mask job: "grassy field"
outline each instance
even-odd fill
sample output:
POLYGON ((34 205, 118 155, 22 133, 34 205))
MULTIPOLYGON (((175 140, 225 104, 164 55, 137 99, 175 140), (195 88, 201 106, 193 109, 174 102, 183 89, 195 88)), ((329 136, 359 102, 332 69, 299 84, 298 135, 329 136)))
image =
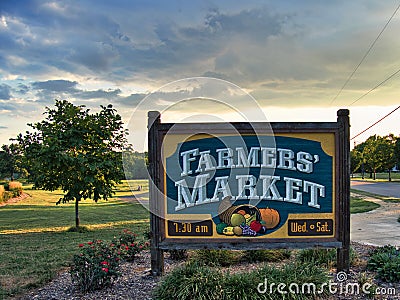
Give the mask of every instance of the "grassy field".
MULTIPOLYGON (((80 203, 80 215, 81 225, 87 226, 91 231, 83 233, 66 232, 67 228, 74 225, 74 203, 55 205, 56 201, 62 196, 61 192, 49 192, 38 190, 34 190, 24 187, 26 192, 32 196, 18 203, 10 204, 0 208, 0 299, 7 298, 43 284, 53 278, 59 271, 68 267, 72 255, 77 252, 78 244, 95 239, 110 240, 124 229, 127 228, 139 234, 146 232, 149 227, 149 213, 143 206, 130 200, 127 196, 131 195, 128 183, 124 183, 118 187, 116 196, 112 199, 96 203, 89 199, 80 203), (116 199, 121 196, 125 201, 116 199)), ((146 192, 148 188, 147 181, 133 181, 132 186, 142 185, 143 189, 140 193, 146 192)))
POLYGON ((350 210, 351 214, 367 212, 375 209, 379 207, 380 207, 380 205, 373 202, 364 200, 362 197, 357 196, 353 196, 350 200, 350 210))

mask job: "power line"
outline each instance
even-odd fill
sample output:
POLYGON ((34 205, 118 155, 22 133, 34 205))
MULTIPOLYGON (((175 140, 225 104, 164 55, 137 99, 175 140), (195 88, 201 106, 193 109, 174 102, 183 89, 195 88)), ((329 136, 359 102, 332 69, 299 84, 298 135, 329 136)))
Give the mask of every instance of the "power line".
POLYGON ((352 140, 359 136, 374 126, 379 123, 394 112, 400 108, 400 106, 397 107, 389 113, 383 117, 367 128, 350 139, 351 140, 352 140))
POLYGON ((331 105, 338 97, 347 85, 348 83, 351 79, 360 66, 371 51, 375 44, 389 24, 399 9, 400 8, 400 4, 399 4, 389 19, 380 32, 364 55, 361 60, 348 78, 343 85, 337 94, 332 100, 330 104, 331 105))
POLYGON ((400 72, 400 69, 398 69, 398 70, 381 82, 377 85, 361 96, 352 102, 352 103, 348 105, 351 106, 373 91, 388 81, 400 72))

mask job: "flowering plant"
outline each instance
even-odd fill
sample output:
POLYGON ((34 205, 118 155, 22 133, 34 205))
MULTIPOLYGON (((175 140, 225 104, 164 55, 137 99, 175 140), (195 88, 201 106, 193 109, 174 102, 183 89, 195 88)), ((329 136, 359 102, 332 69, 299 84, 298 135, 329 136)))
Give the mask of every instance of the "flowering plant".
POLYGON ((119 265, 119 259, 118 255, 110 245, 100 240, 95 240, 84 244, 79 244, 80 253, 73 256, 73 260, 70 272, 73 281, 82 292, 85 292, 103 288, 103 287, 111 285, 114 279, 116 279, 119 275, 118 269, 119 265))
POLYGON ((113 246, 116 247, 118 255, 123 259, 132 262, 134 261, 136 254, 137 254, 146 249, 150 246, 148 241, 138 241, 136 236, 138 235, 127 229, 125 229, 118 238, 115 238, 112 243, 113 246))

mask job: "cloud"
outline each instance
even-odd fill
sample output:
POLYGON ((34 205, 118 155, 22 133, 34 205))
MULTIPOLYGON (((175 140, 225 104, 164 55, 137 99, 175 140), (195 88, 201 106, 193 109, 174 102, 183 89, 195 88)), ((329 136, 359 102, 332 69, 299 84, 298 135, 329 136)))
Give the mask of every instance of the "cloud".
POLYGON ((50 80, 46 81, 38 82, 33 82, 32 85, 33 89, 49 91, 50 92, 62 92, 73 93, 77 92, 76 85, 79 84, 75 81, 61 80, 50 80))
POLYGON ((5 126, 0 125, 0 129, 9 129, 7 128, 9 127, 5 126))
POLYGON ((11 95, 11 87, 9 85, 5 84, 0 84, 0 100, 10 100, 12 96, 11 95))

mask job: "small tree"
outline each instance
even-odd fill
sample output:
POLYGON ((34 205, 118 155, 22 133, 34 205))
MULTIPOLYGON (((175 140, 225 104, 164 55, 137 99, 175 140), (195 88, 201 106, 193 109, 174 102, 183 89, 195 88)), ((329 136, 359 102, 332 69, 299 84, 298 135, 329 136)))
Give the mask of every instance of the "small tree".
POLYGON ((9 177, 12 182, 14 179, 14 174, 18 172, 20 176, 26 176, 28 171, 24 168, 23 163, 21 148, 18 144, 13 143, 9 145, 2 145, 0 152, 0 178, 9 177))
POLYGON ((64 195, 56 204, 75 201, 75 222, 76 228, 80 226, 78 203, 83 199, 91 198, 96 202, 100 199, 106 200, 112 195, 114 186, 123 176, 121 151, 127 144, 126 136, 127 131, 123 129, 123 122, 112 105, 102 106, 100 112, 91 114, 84 106, 76 106, 64 100, 62 101, 56 100, 55 109, 46 108, 46 117, 43 121, 33 124, 28 124, 36 132, 27 132, 24 136, 20 134, 17 139, 22 146, 31 171, 31 178, 37 188, 53 191, 60 188, 64 191, 64 195))

